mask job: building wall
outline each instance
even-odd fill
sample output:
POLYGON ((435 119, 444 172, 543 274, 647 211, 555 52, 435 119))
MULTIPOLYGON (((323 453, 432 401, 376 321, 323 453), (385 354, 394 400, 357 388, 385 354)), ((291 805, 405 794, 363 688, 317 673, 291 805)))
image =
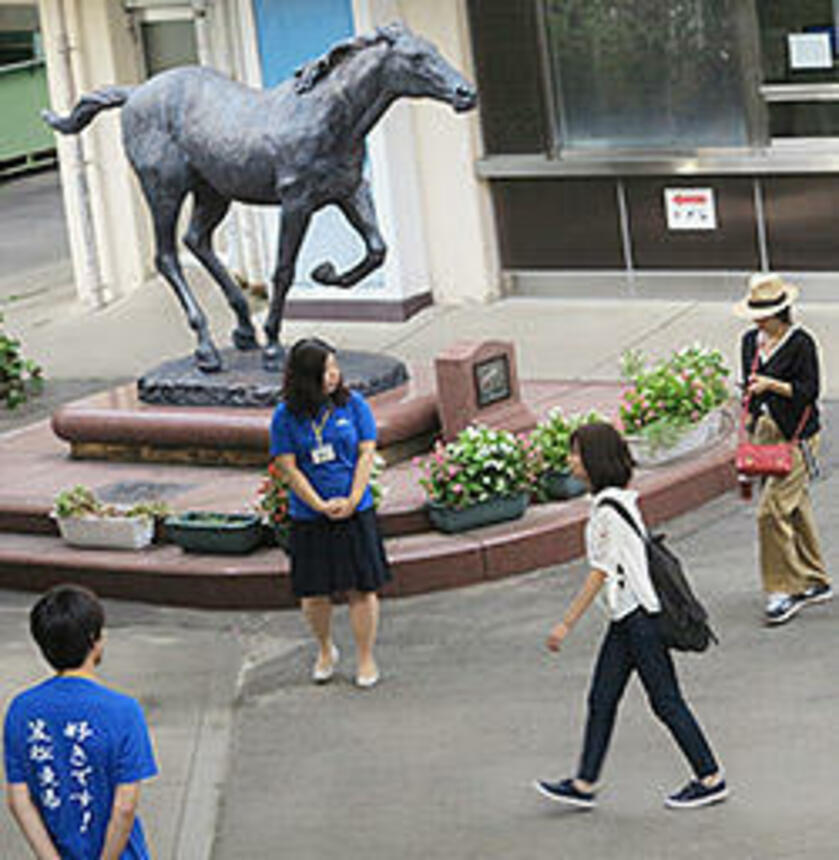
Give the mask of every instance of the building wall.
MULTIPOLYGON (((478 178, 474 170, 475 161, 481 154, 479 111, 458 115, 444 105, 425 102, 412 106, 420 173, 428 251, 435 301, 456 303, 486 302, 500 293, 500 273, 493 215, 488 183, 478 178)), ((472 81, 476 81, 464 0, 404 0, 399 5, 409 26, 436 44, 446 58, 472 81)))
MULTIPOLYGON (((148 216, 144 213, 137 188, 122 149, 118 110, 101 114, 78 138, 56 135, 72 257, 81 299, 94 306, 126 294, 141 284, 150 272, 150 250, 148 216), (84 197, 89 201, 92 235, 85 232, 84 197), (87 192, 79 192, 83 182, 87 192)), ((137 49, 119 2, 111 0, 40 0, 39 9, 47 63, 51 107, 59 113, 67 112, 83 94, 105 84, 137 82, 137 49)))

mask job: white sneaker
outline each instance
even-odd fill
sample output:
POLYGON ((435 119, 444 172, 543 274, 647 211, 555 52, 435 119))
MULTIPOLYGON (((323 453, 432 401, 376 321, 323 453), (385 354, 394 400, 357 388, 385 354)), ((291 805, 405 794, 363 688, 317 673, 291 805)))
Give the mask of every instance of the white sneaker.
POLYGON ((324 666, 317 661, 312 671, 312 681, 318 684, 325 683, 331 680, 340 657, 339 649, 333 643, 331 647, 331 661, 328 665, 324 666))

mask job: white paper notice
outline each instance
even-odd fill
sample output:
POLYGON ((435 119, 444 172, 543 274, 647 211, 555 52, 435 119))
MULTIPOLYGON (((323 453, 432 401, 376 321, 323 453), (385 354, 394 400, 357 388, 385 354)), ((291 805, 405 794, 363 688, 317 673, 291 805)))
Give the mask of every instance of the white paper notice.
POLYGON ((714 190, 710 188, 666 188, 664 192, 667 226, 669 230, 716 230, 717 224, 714 190))
POLYGON ((833 67, 833 59, 830 33, 825 33, 788 34, 789 60, 791 69, 824 69, 833 67))

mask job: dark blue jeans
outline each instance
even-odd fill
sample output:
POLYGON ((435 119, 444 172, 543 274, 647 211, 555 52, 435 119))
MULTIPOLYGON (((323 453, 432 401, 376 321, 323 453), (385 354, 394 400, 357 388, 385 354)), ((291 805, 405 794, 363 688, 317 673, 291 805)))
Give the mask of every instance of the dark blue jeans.
POLYGON ((699 778, 708 776, 718 771, 718 765, 703 733, 682 696, 671 657, 661 640, 656 620, 641 609, 637 609, 627 617, 611 623, 600 650, 588 698, 588 713, 583 752, 578 773, 579 779, 596 783, 609 745, 619 703, 633 670, 637 670, 653 711, 667 727, 699 778))

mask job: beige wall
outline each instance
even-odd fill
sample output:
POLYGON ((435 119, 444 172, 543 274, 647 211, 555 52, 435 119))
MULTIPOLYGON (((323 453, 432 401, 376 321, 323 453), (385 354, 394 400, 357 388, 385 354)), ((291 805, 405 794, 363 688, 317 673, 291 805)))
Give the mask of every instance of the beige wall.
MULTIPOLYGON (((481 153, 479 116, 477 111, 461 116, 438 104, 421 101, 414 106, 414 121, 426 217, 426 229, 435 299, 440 302, 484 302, 498 295, 500 287, 498 256, 488 185, 475 177, 474 163, 481 153)), ((475 79, 464 0, 403 0, 400 4, 406 24, 436 44, 446 58, 474 83, 475 79)))
MULTIPOLYGON (((86 283, 84 278, 85 238, 81 225, 83 216, 70 150, 74 144, 71 139, 57 134, 68 229, 77 284, 82 300, 94 305, 125 295, 144 281, 150 271, 149 223, 141 203, 139 192, 122 149, 118 110, 101 113, 81 135, 84 158, 84 174, 88 186, 100 279, 99 289, 86 283)), ((81 95, 104 85, 136 82, 138 78, 138 59, 137 48, 120 0, 39 0, 52 108, 61 113, 68 111, 81 95), (62 53, 61 27, 66 26, 66 38, 70 53, 72 73, 68 79, 62 53)))

